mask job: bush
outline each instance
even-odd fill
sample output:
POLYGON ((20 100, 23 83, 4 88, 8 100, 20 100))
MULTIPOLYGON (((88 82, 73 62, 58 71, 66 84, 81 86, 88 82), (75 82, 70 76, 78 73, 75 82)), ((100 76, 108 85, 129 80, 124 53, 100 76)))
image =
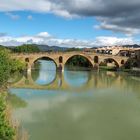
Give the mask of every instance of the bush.
POLYGON ((0 98, 0 140, 13 140, 14 138, 15 133, 14 130, 10 125, 9 121, 7 119, 5 109, 6 111, 6 103, 5 98, 1 93, 0 98))
POLYGON ((6 49, 0 49, 0 86, 1 86, 7 83, 8 80, 11 74, 11 73, 22 70, 23 69, 25 65, 21 62, 18 60, 13 60, 10 56, 10 51, 6 49))

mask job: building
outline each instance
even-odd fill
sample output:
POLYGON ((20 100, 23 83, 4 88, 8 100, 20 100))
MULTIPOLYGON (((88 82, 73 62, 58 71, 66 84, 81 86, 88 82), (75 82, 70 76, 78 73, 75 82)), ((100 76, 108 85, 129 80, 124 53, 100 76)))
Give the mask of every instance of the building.
POLYGON ((97 53, 106 54, 115 55, 126 56, 130 57, 135 55, 135 51, 138 50, 140 50, 140 48, 136 48, 130 47, 132 48, 128 47, 116 46, 112 46, 110 47, 105 47, 97 48, 96 51, 97 53))

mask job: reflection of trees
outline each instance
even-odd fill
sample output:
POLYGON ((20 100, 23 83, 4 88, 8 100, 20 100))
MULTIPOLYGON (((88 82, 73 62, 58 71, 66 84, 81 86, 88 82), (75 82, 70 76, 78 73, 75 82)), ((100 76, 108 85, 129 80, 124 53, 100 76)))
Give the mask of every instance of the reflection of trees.
POLYGON ((11 75, 9 80, 7 81, 10 83, 16 83, 22 79, 23 75, 23 73, 17 72, 11 75))
POLYGON ((135 93, 139 93, 140 89, 139 83, 140 83, 139 79, 140 81, 140 77, 136 77, 128 74, 129 73, 126 73, 122 75, 123 79, 126 84, 125 83, 126 86, 125 87, 126 89, 134 91, 135 93))
POLYGON ((110 73, 107 71, 103 71, 101 72, 100 72, 98 76, 98 80, 102 82, 102 83, 108 85, 106 86, 110 86, 117 80, 118 74, 114 72, 110 72, 110 73))
POLYGON ((39 61, 37 61, 36 63, 35 61, 34 68, 32 71, 32 77, 35 82, 39 76, 40 67, 41 65, 39 61))
POLYGON ((14 94, 12 94, 8 93, 7 99, 10 104, 11 104, 13 108, 25 108, 27 106, 27 102, 26 102, 19 97, 14 94))

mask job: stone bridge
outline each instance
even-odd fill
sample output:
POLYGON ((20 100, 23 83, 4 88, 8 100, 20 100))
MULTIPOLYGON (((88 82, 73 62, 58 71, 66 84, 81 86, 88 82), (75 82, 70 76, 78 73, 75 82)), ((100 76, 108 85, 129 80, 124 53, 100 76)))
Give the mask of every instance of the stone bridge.
POLYGON ((19 53, 19 54, 17 53, 13 54, 13 56, 15 59, 19 59, 26 62, 28 67, 28 70, 31 70, 32 66, 36 60, 37 61, 39 59, 44 58, 48 58, 53 60, 56 65, 56 67, 61 69, 64 70, 64 67, 68 60, 73 57, 76 56, 81 56, 85 58, 92 64, 93 68, 96 67, 98 67, 100 63, 105 61, 106 60, 110 60, 119 68, 124 65, 129 58, 130 57, 116 56, 112 55, 102 54, 87 52, 82 52, 76 51, 78 52, 52 52, 48 53, 50 52, 36 53, 19 53))

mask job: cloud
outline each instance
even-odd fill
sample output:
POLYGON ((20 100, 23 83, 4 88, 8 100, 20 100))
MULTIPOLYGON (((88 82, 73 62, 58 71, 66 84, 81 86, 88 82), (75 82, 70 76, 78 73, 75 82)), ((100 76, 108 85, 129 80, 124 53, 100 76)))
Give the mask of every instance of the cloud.
POLYGON ((102 23, 99 25, 95 25, 94 28, 97 29, 101 29, 110 30, 114 32, 119 32, 123 33, 128 36, 133 36, 131 35, 140 33, 140 29, 125 27, 125 28, 120 26, 111 24, 102 23))
POLYGON ((0 39, 0 45, 11 46, 16 46, 24 44, 37 44, 54 46, 67 47, 71 47, 84 48, 88 48, 101 46, 120 45, 131 44, 138 43, 131 37, 120 38, 114 37, 103 37, 105 36, 96 37, 96 38, 92 40, 88 40, 72 39, 63 39, 57 38, 51 35, 47 32, 42 32, 32 36, 21 36, 17 37, 7 36, 1 36, 0 39))
POLYGON ((8 36, 7 35, 7 33, 0 33, 0 37, 8 36))
POLYGON ((29 20, 33 20, 33 16, 32 15, 28 15, 27 18, 29 20))
POLYGON ((14 20, 18 20, 20 17, 21 16, 8 12, 5 14, 12 19, 14 20))
MULTIPOLYGON (((100 21, 101 25, 98 25, 99 29, 103 29, 110 30, 116 32, 121 32, 125 34, 130 35, 140 33, 139 27, 140 29, 140 1, 138 0, 129 1, 127 0, 52 0, 36 0, 38 1, 32 0, 26 0, 22 1, 16 0, 0 0, 0 11, 9 13, 7 15, 14 19, 20 18, 16 15, 13 15, 9 12, 18 11, 31 11, 43 13, 52 13, 66 18, 83 17, 94 17, 99 21, 100 21)), ((29 19, 31 18, 30 16, 29 19)))

